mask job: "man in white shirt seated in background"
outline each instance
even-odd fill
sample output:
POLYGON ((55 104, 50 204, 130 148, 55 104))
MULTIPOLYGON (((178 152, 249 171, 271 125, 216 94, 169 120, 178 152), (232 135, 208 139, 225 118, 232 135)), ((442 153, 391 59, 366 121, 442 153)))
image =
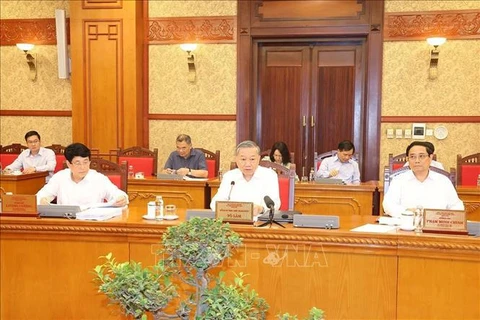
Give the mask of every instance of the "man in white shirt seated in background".
MULTIPOLYGON (((430 165, 431 166, 438 168, 442 170, 445 170, 443 164, 435 160, 432 159, 430 165)), ((435 149, 433 143, 425 141, 424 144, 431 149, 432 153, 433 155, 435 151, 435 149)), ((405 166, 409 166, 409 162, 408 161, 403 165, 405 166)))
POLYGON ((50 173, 46 178, 46 182, 48 182, 54 171, 56 164, 56 158, 53 150, 41 147, 41 139, 39 133, 36 131, 30 131, 25 134, 25 138, 28 148, 19 155, 16 160, 5 168, 5 172, 18 171, 23 170, 23 174, 28 174, 36 172, 42 172, 47 171, 50 173))
POLYGON ((450 179, 443 175, 429 170, 431 164, 433 152, 428 143, 420 141, 414 141, 406 148, 406 153, 411 170, 406 171, 393 178, 387 192, 384 197, 383 204, 384 210, 386 214, 394 217, 400 217, 402 213, 407 210, 414 211, 419 206, 430 209, 464 210, 463 202, 459 199, 455 189, 450 179))
POLYGON ((247 140, 240 143, 236 149, 236 163, 238 168, 229 171, 225 173, 217 193, 213 198, 210 205, 211 209, 215 211, 216 201, 230 201, 253 202, 254 206, 254 216, 261 214, 267 207, 264 201, 264 196, 269 196, 274 203, 276 211, 280 208, 280 202, 278 176, 274 170, 259 166, 260 158, 260 148, 252 141, 247 140))
POLYGON ((338 144, 338 150, 336 155, 323 159, 317 172, 317 176, 321 178, 326 178, 341 179, 347 184, 360 184, 360 175, 358 163, 354 160, 352 158, 355 152, 355 148, 352 142, 348 140, 344 140, 338 144))
POLYGON ((56 196, 58 204, 89 206, 105 202, 112 202, 114 206, 122 207, 128 204, 128 198, 127 194, 116 186, 104 175, 90 168, 91 151, 84 145, 80 143, 74 143, 65 148, 65 156, 68 168, 56 173, 50 180, 37 194, 37 200, 39 204, 49 204, 56 196))

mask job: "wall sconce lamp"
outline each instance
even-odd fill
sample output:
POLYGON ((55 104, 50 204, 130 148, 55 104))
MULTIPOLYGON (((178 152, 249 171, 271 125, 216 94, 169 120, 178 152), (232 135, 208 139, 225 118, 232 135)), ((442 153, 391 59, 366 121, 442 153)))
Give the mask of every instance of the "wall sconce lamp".
POLYGON ((25 53, 27 61, 30 71, 30 79, 35 82, 37 75, 36 60, 34 56, 28 52, 34 48, 34 44, 22 43, 17 43, 16 46, 25 53))
POLYGON ((188 68, 188 81, 191 82, 195 82, 196 80, 196 69, 195 65, 194 56, 191 52, 195 50, 197 46, 197 44, 181 44, 180 46, 183 51, 187 52, 188 56, 187 58, 188 68))
POLYGON ((437 67, 438 67, 439 52, 438 47, 446 42, 446 38, 442 37, 429 37, 431 38, 427 38, 427 43, 433 46, 435 48, 431 50, 431 55, 429 73, 429 79, 436 79, 438 75, 438 71, 437 67))

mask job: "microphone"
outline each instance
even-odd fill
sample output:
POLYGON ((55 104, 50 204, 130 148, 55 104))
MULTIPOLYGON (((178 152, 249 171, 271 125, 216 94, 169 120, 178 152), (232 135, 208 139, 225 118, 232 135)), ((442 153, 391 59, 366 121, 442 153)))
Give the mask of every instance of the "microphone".
POLYGON ((230 186, 231 184, 231 186, 227 199, 228 202, 230 199, 230 198, 233 188, 235 184, 235 181, 231 181, 230 186))
POLYGON ((264 197, 264 201, 266 205, 269 209, 273 210, 275 205, 273 200, 268 196, 268 195, 264 197))

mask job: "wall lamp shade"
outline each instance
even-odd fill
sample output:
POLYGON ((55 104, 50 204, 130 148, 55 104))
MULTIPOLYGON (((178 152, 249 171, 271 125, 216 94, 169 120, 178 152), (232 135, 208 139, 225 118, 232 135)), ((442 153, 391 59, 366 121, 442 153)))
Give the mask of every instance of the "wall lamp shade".
POLYGON ((15 45, 25 53, 28 66, 29 66, 30 72, 30 79, 35 82, 37 75, 37 73, 36 60, 34 56, 28 52, 34 48, 34 44, 23 43, 19 43, 15 45))
POLYGON ((195 50, 197 46, 197 44, 181 44, 180 46, 182 50, 187 52, 188 56, 187 58, 188 68, 188 81, 191 82, 195 82, 196 80, 196 68, 195 63, 194 56, 191 52, 195 50))
POLYGON ((446 42, 446 38, 442 37, 429 37, 431 38, 427 38, 427 43, 433 46, 435 48, 431 50, 431 52, 429 74, 429 79, 433 80, 437 78, 438 76, 438 66, 439 52, 438 47, 446 42))

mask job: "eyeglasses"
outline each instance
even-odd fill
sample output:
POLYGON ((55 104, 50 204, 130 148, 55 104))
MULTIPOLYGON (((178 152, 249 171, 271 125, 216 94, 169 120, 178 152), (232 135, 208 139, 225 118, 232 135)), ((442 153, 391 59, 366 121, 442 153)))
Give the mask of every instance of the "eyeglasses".
POLYGON ((409 160, 415 161, 415 160, 419 159, 421 161, 425 159, 430 156, 427 154, 420 154, 418 155, 410 155, 408 156, 409 160))
POLYGON ((27 139, 27 144, 37 144, 41 141, 37 140, 29 141, 27 139))
POLYGON ((77 161, 73 162, 71 164, 76 167, 89 166, 91 161, 85 161, 83 162, 77 161))

